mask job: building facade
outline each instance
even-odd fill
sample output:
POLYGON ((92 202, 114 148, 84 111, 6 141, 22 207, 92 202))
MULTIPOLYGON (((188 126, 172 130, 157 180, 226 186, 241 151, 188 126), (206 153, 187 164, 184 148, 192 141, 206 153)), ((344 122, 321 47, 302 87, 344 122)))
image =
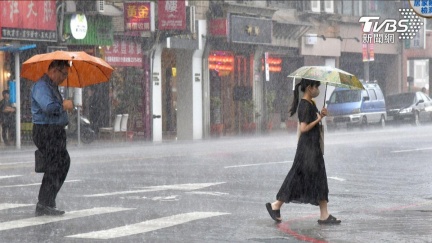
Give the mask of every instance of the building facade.
MULTIPOLYGON (((286 77, 299 67, 307 65, 326 65, 340 68, 354 74, 361 79, 378 82, 386 94, 402 92, 428 84, 432 53, 432 48, 427 45, 430 41, 429 27, 421 35, 425 43, 420 46, 418 41, 400 41, 396 35, 387 32, 365 33, 360 18, 366 16, 400 20, 399 8, 408 8, 407 2, 340 0, 275 1, 253 1, 243 0, 205 1, 169 0, 128 2, 119 0, 69 1, 18 1, 17 10, 6 5, 15 1, 1 1, 2 17, 0 43, 2 47, 12 44, 36 44, 36 48, 20 53, 22 61, 35 54, 57 49, 82 50, 103 58, 115 68, 111 82, 84 91, 84 112, 90 114, 88 100, 91 95, 96 95, 101 104, 98 118, 99 126, 110 126, 116 114, 127 113, 131 115, 129 129, 139 138, 154 141, 175 139, 186 140, 204 139, 214 136, 235 136, 283 129, 295 123, 295 119, 288 116, 289 105, 292 98, 293 80, 286 77), (15 11, 27 11, 30 4, 48 13, 45 25, 25 26, 18 21, 12 22, 16 16, 29 16, 15 11), (83 38, 74 36, 71 22, 78 14, 87 16, 87 35, 83 38), (417 76, 412 87, 406 78, 422 71, 424 76, 417 76)), ((9 81, 14 79, 14 53, 3 50, 0 54, 0 89, 9 88, 9 81)), ((30 119, 23 96, 23 121, 30 119)), ((324 86, 322 92, 330 96, 333 88, 324 86)), ((317 97, 318 105, 324 105, 324 98, 317 97)))

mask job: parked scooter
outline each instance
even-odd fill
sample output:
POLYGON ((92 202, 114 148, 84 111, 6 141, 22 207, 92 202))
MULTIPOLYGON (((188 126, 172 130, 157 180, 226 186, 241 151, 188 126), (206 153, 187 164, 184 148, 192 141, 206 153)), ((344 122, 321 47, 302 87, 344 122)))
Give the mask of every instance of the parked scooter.
MULTIPOLYGON (((86 117, 81 114, 80 117, 80 138, 82 143, 88 144, 94 141, 96 137, 96 132, 92 129, 90 120, 86 117)), ((69 116, 69 123, 66 130, 67 136, 77 138, 78 130, 77 121, 78 111, 76 107, 71 114, 69 116)))

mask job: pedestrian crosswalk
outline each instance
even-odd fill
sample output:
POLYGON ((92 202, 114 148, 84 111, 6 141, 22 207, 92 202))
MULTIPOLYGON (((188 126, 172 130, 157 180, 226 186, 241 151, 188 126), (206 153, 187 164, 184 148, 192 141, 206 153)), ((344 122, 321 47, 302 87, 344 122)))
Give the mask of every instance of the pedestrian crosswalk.
POLYGON ((135 224, 123 226, 106 230, 97 231, 81 234, 71 235, 66 237, 77 238, 100 239, 110 239, 139 234, 145 233, 177 225, 185 223, 196 220, 219 216, 228 214, 229 213, 211 212, 194 212, 188 213, 175 215, 156 219, 150 220, 135 224))
MULTIPOLYGON (((63 236, 69 238, 94 239, 104 240, 124 237, 138 234, 142 234, 194 221, 220 216, 231 214, 230 213, 220 212, 190 212, 153 219, 150 219, 142 222, 115 227, 102 230, 63 236)), ((0 233, 4 231, 17 229, 48 224, 63 221, 106 214, 115 213, 126 211, 135 210, 135 208, 107 207, 96 207, 94 208, 70 211, 61 216, 48 216, 32 217, 4 222, 0 222, 0 233)), ((18 204, 4 203, 0 205, 0 210, 34 206, 33 204, 18 204)))
POLYGON ((105 207, 99 207, 101 208, 96 208, 74 211, 68 212, 68 213, 58 217, 48 216, 33 217, 24 219, 16 220, 5 222, 0 223, 0 231, 15 229, 46 224, 54 222, 63 221, 78 218, 91 216, 96 215, 123 211, 128 210, 132 210, 131 208, 127 208, 105 207))
MULTIPOLYGON (((0 199, 0 215, 10 215, 12 219, 1 218, 0 223, 0 238, 5 234, 13 234, 17 230, 25 235, 27 231, 32 232, 31 228, 46 225, 54 225, 60 221, 63 229, 68 229, 68 225, 74 226, 77 222, 71 220, 78 219, 82 219, 86 221, 91 221, 96 219, 98 223, 95 227, 73 228, 73 234, 61 231, 65 233, 57 237, 68 239, 81 239, 80 242, 91 242, 95 240, 105 240, 144 234, 151 232, 210 218, 229 215, 231 213, 225 212, 216 212, 206 211, 202 212, 194 210, 191 212, 183 212, 157 217, 143 215, 146 220, 139 222, 131 220, 130 224, 126 223, 130 219, 121 212, 139 212, 140 208, 128 207, 119 207, 115 206, 111 207, 104 204, 104 207, 80 208, 73 211, 66 211, 65 215, 57 216, 34 216, 35 204, 18 203, 15 199, 13 203, 6 202, 0 199), (117 223, 111 218, 124 218, 117 223), (16 219, 16 217, 23 217, 23 212, 27 212, 25 218, 20 218, 16 219)), ((84 200, 94 198, 153 192, 172 190, 175 191, 182 191, 187 193, 206 188, 226 183, 224 182, 216 182, 214 183, 196 183, 167 185, 144 187, 131 191, 118 191, 105 193, 81 195, 84 200)), ((0 189, 15 188, 21 188, 40 185, 40 183, 27 183, 0 185, 0 189)), ((1 175, 0 179, 10 179, 21 177, 21 175, 1 175)), ((64 183, 81 182, 81 180, 68 180, 64 183)), ((205 195, 214 195, 206 191, 205 195)), ((163 198, 168 198, 165 194, 163 198)))

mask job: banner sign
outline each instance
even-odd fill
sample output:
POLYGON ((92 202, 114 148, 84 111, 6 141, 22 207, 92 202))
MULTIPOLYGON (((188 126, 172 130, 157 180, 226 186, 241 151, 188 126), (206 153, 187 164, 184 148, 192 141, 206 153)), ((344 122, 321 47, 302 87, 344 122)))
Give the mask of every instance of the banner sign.
POLYGON ((141 3, 137 2, 131 3, 133 2, 124 2, 124 15, 125 31, 151 31, 151 26, 150 22, 152 13, 151 14, 151 9, 150 2, 145 2, 141 3))
POLYGON ((185 0, 158 0, 158 30, 186 30, 186 5, 185 0))
POLYGON ((225 18, 217 18, 215 19, 210 20, 209 31, 212 36, 228 37, 228 20, 225 18))
POLYGON ((37 0, 25 1, 9 0, 11 1, 0 1, 0 38, 14 40, 49 41, 56 42, 57 40, 56 24, 57 20, 56 9, 56 1, 52 0, 36 1, 37 0))
POLYGON ((114 38, 113 46, 104 47, 105 56, 105 60, 109 65, 120 67, 120 66, 127 67, 142 67, 142 61, 143 55, 140 42, 130 39, 126 40, 118 38, 114 38))
POLYGON ((272 19, 262 19, 250 17, 236 16, 232 14, 230 22, 230 34, 232 42, 246 43, 255 44, 271 44, 272 38, 272 19))

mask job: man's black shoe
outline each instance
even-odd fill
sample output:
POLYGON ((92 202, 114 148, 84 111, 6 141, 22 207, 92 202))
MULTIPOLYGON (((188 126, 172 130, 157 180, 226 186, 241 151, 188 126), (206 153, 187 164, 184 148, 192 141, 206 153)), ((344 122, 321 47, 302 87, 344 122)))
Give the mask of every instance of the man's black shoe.
POLYGON ((35 216, 50 215, 54 216, 58 215, 62 215, 66 212, 65 211, 59 210, 55 208, 47 206, 45 206, 41 204, 37 203, 36 207, 35 216))

